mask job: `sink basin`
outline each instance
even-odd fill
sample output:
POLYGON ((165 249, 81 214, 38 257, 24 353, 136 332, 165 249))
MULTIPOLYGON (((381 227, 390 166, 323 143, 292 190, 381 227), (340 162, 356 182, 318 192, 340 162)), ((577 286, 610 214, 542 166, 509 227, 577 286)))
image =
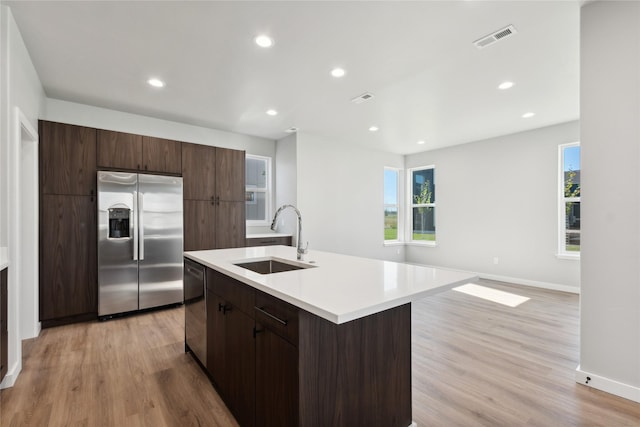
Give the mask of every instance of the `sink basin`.
POLYGON ((234 263, 234 265, 253 271, 260 274, 271 274, 316 267, 300 263, 294 263, 293 261, 274 259, 260 259, 258 260, 247 260, 234 263))

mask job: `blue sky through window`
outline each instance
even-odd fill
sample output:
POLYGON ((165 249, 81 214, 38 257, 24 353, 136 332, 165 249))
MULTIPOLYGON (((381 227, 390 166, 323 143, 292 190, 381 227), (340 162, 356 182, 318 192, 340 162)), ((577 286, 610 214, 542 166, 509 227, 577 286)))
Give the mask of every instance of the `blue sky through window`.
POLYGON ((398 183, 397 185, 398 176, 398 172, 395 170, 385 169, 384 174, 384 204, 397 204, 397 191, 398 183))
POLYGON ((563 171, 571 170, 576 171, 580 170, 580 146, 571 146, 573 147, 568 147, 564 149, 564 160, 563 171))

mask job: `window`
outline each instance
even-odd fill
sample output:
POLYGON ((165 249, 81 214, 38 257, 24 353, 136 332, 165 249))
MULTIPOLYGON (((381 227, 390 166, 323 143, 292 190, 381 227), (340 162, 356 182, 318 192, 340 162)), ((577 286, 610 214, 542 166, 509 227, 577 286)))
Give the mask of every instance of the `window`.
POLYGON ((411 236, 410 241, 414 242, 430 244, 435 244, 436 239, 435 218, 436 201, 435 194, 435 166, 429 166, 427 167, 415 168, 410 170, 410 187, 409 187, 411 202, 411 236))
POLYGON ((580 168, 580 147, 579 143, 568 144, 560 145, 559 198, 559 255, 571 255, 578 256, 580 252, 580 195, 581 191, 580 178, 581 173, 580 168))
POLYGON ((399 211, 399 188, 400 182, 399 178, 400 172, 398 169, 386 168, 384 170, 384 239, 385 243, 402 241, 401 227, 399 211))
POLYGON ((245 179, 246 191, 245 199, 246 203, 246 217, 247 225, 262 225, 269 224, 271 213, 271 158, 252 155, 246 155, 245 179))

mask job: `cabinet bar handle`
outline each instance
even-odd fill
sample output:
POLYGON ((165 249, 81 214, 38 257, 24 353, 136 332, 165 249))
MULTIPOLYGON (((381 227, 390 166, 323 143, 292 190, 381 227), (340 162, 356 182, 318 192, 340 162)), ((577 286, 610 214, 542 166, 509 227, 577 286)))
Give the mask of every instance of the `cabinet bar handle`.
POLYGON ((280 323, 285 326, 288 324, 287 320, 283 320, 272 314, 264 310, 264 308, 254 307, 255 309, 272 319, 280 323))

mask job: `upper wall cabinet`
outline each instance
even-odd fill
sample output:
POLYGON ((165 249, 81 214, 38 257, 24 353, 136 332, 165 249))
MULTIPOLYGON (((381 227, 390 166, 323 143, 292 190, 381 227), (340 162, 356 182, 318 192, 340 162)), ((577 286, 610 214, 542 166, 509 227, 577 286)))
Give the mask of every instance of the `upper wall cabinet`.
POLYGON ((142 163, 142 136, 133 134, 104 130, 97 130, 97 166, 100 168, 109 168, 135 170, 140 170, 142 163))
POLYGON ((151 171, 175 174, 181 174, 182 162, 182 157, 181 142, 177 141, 159 138, 144 136, 142 140, 142 169, 145 171, 151 171))
POLYGON ((224 201, 245 202, 245 152, 231 149, 216 148, 216 194, 220 201, 224 201))
POLYGON ((181 171, 182 157, 181 142, 166 139, 106 130, 98 130, 97 139, 97 163, 99 168, 132 170, 144 172, 156 172, 180 175, 181 171))
POLYGON ((183 143, 182 150, 183 198, 190 200, 209 200, 214 201, 216 194, 216 148, 204 145, 187 143, 183 143))
POLYGON ((96 175, 96 129, 46 121, 39 121, 40 179, 41 190, 43 194, 74 195, 95 195, 96 175))
POLYGON ((245 202, 245 151, 213 147, 195 144, 183 143, 182 148, 182 173, 184 181, 184 199, 197 200, 208 200, 245 202))

